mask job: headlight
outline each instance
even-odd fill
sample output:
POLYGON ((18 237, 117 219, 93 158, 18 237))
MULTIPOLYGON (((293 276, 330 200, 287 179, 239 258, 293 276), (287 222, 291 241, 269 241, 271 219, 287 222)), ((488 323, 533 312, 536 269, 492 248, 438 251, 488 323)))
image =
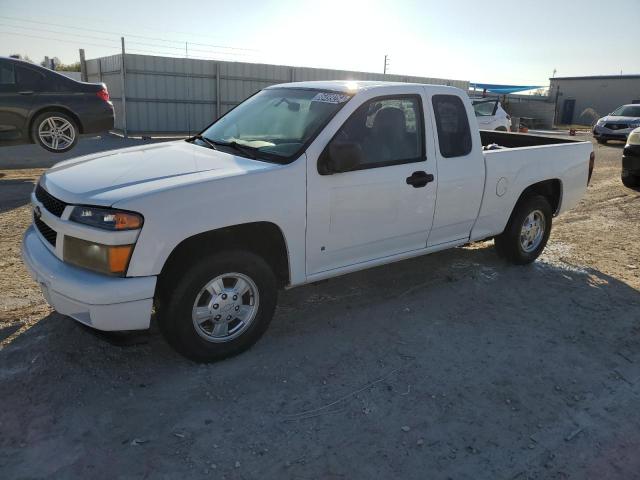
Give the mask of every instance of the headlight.
POLYGON ((101 273, 112 275, 124 276, 126 272, 134 245, 118 245, 116 246, 104 245, 68 236, 64 236, 64 261, 77 266, 101 273))
POLYGON ((604 125, 606 122, 604 118, 602 118, 597 121, 597 125, 600 126, 604 125))
POLYGON ((86 206, 76 206, 72 211, 69 219, 75 222, 107 230, 131 230, 141 228, 143 223, 143 217, 135 213, 112 209, 86 206))
POLYGON ((629 145, 640 145, 640 131, 634 131, 628 136, 627 143, 629 145))

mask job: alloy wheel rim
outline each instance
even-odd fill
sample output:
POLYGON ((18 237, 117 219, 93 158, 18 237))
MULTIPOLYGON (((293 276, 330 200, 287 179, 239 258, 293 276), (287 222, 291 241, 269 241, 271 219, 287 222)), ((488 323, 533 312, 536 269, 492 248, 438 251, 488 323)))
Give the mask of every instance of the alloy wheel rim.
POLYGON ((64 118, 55 116, 52 116, 45 119, 38 127, 38 136, 42 143, 53 150, 62 150, 73 144, 76 136, 75 130, 72 124, 64 118))
POLYGON ((526 217, 522 225, 520 236, 520 242, 522 250, 526 253, 529 253, 537 249, 540 245, 544 236, 546 225, 544 214, 539 210, 534 210, 526 217))
POLYGON ((207 341, 215 343, 228 342, 236 338, 246 331, 256 318, 259 304, 259 296, 258 289, 254 281, 242 273, 233 272, 217 276, 206 284, 197 295, 192 308, 192 321, 198 335, 207 341))

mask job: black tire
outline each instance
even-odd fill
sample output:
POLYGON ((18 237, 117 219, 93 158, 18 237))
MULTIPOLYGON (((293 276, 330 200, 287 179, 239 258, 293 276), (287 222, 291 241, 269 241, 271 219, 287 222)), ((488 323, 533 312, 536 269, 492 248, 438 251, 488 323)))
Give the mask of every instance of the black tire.
POLYGON ((607 140, 605 139, 597 139, 597 143, 602 145, 606 145, 607 144, 607 140))
POLYGON ((164 337, 179 353, 197 362, 210 362, 224 359, 238 354, 250 348, 265 332, 274 314, 277 301, 277 280, 271 268, 263 258, 247 251, 225 251, 193 262, 181 271, 168 273, 170 280, 161 277, 156 300, 158 324, 164 337), (257 313, 247 328, 236 338, 220 343, 209 342, 199 334, 192 318, 192 310, 197 297, 206 284, 217 277, 231 272, 236 272, 244 275, 253 281, 258 291, 257 313))
POLYGON ((508 132, 508 129, 507 128, 503 126, 500 126, 496 128, 495 131, 504 132, 508 132))
POLYGON ((33 142, 37 144, 45 150, 55 153, 63 153, 69 151, 77 144, 80 133, 78 124, 72 117, 65 113, 58 111, 50 111, 39 114, 34 120, 32 125, 31 134, 33 142), (54 148, 56 143, 51 140, 49 145, 40 137, 40 130, 43 125, 46 129, 46 125, 50 119, 58 124, 62 124, 66 127, 64 132, 65 136, 73 140, 69 142, 61 137, 59 139, 60 148, 54 148))
POLYGON ((496 249, 499 255, 514 264, 521 265, 528 264, 536 260, 540 255, 546 246, 552 227, 552 210, 548 201, 545 197, 538 195, 533 195, 521 199, 516 206, 503 233, 494 238, 496 249), (541 212, 544 222, 544 229, 540 240, 536 247, 530 251, 525 251, 521 242, 521 231, 526 218, 535 211, 541 212))
POLYGON ((628 188, 634 189, 638 189, 640 186, 640 176, 631 174, 628 170, 622 170, 621 179, 624 186, 628 188))

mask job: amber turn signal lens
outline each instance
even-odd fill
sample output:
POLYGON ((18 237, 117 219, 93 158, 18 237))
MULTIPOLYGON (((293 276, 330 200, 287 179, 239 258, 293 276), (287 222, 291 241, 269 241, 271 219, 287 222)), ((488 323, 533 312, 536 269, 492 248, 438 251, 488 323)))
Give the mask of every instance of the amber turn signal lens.
POLYGON ((123 276, 125 276, 134 245, 123 245, 113 246, 100 244, 68 236, 65 236, 64 243, 64 261, 79 267, 105 274, 123 276))
POLYGON ((121 274, 125 273, 128 265, 132 250, 133 245, 124 245, 122 246, 109 246, 108 248, 109 268, 111 273, 117 274, 121 274))
POLYGON ((123 212, 118 212, 114 214, 115 218, 115 230, 129 230, 141 228, 142 224, 142 220, 140 216, 134 214, 123 212))

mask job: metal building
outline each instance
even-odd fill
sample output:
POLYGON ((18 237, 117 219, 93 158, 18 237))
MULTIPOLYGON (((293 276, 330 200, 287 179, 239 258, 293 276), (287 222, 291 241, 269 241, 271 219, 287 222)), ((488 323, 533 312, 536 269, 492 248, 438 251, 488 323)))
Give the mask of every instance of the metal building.
POLYGON ((380 80, 451 85, 467 91, 469 87, 468 81, 360 72, 260 64, 125 54, 124 69, 121 54, 112 56, 87 60, 83 66, 84 76, 91 82, 104 82, 108 87, 116 112, 116 129, 125 130, 129 133, 179 133, 199 131, 214 120, 257 91, 270 85, 295 81, 320 80, 380 80))
POLYGON ((599 118, 608 114, 621 105, 635 103, 640 103, 640 75, 619 75, 615 76, 600 76, 551 78, 550 97, 555 100, 555 123, 565 125, 573 124, 584 125, 591 125, 599 118))

